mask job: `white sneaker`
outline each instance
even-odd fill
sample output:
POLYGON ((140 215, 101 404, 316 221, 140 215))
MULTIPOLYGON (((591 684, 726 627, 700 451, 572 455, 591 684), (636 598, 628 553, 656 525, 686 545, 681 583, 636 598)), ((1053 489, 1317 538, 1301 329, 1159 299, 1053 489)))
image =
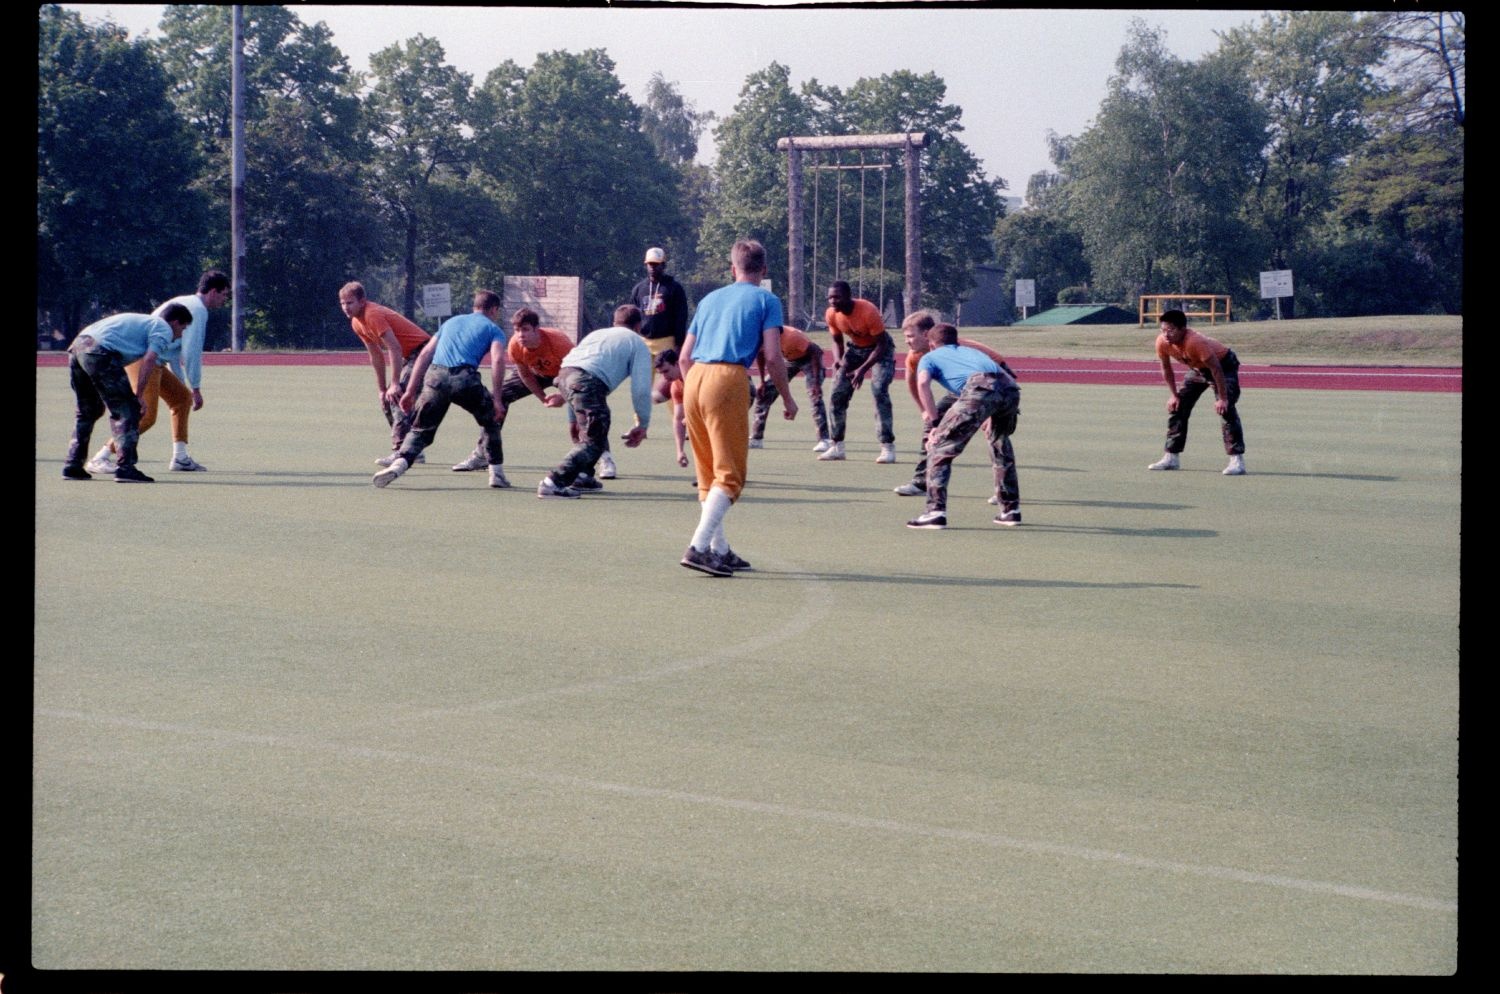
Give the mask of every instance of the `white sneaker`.
POLYGON ((537 493, 538 498, 578 499, 581 495, 580 491, 570 486, 557 486, 548 475, 539 483, 537 493))
POLYGON ((378 488, 384 488, 403 474, 409 467, 407 460, 397 455, 386 468, 373 475, 372 480, 373 485, 378 488))
POLYGON ((754 438, 749 439, 749 449, 763 449, 764 445, 762 439, 754 438))
POLYGON ((1162 458, 1146 467, 1150 470, 1155 470, 1162 471, 1179 469, 1179 459, 1177 453, 1164 453, 1162 458))
POLYGON ((466 472, 484 469, 489 465, 486 452, 477 450, 463 461, 450 467, 455 472, 466 472))
POLYGON ((818 457, 818 461, 840 461, 846 458, 844 442, 831 442, 828 446, 818 457))
POLYGON ((617 476, 617 467, 610 453, 607 450, 601 457, 598 463, 598 470, 597 477, 603 479, 615 479, 617 476))
POLYGON ((193 472, 206 471, 206 467, 199 463, 190 456, 185 454, 172 460, 169 467, 169 471, 193 472))
POLYGON ((987 498, 987 503, 991 505, 997 506, 1001 503, 998 495, 992 495, 987 498))
POLYGON ((86 470, 91 473, 102 475, 109 475, 115 473, 117 468, 116 458, 107 445, 94 455, 85 465, 86 470))
POLYGON ((812 449, 815 453, 821 453, 827 451, 830 447, 832 443, 827 439, 825 438, 819 440, 812 449))
POLYGON ((1222 471, 1222 475, 1230 476, 1235 475, 1245 475, 1246 471, 1243 455, 1231 455, 1227 467, 1222 471))
POLYGON ((893 492, 902 496, 914 496, 925 495, 927 491, 913 482, 908 482, 897 487, 893 488, 893 492))
POLYGON ((511 488, 511 484, 506 477, 501 464, 489 465, 489 486, 492 488, 504 489, 511 488))
MULTIPOLYGON (((399 457, 399 452, 393 452, 374 461, 376 465, 384 467, 390 467, 399 457)), ((417 464, 425 463, 425 454, 419 453, 414 461, 417 464)))
POLYGON ((876 457, 875 462, 879 464, 891 464, 896 462, 896 456, 893 444, 882 444, 880 454, 876 457))

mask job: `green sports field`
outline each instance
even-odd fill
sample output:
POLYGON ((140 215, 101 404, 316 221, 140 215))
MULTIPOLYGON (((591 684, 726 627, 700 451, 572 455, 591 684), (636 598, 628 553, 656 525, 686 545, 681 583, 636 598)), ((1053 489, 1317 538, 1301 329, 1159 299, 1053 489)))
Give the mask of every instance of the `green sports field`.
POLYGON ((73 403, 63 368, 37 370, 31 966, 43 970, 835 970, 1445 974, 1456 970, 1460 394, 1245 390, 1248 477, 1228 479, 1212 411, 1201 411, 1180 473, 1146 473, 1164 432, 1163 389, 1025 384, 1017 445, 1025 525, 993 527, 988 462, 977 443, 956 464, 946 532, 906 530, 922 501, 892 494, 915 460, 916 413, 896 385, 898 466, 878 466, 868 389, 853 401, 848 462, 815 462, 811 422, 773 422, 726 532, 756 571, 720 581, 676 565, 698 517, 694 490, 675 462, 664 408, 641 449, 616 451, 622 478, 583 501, 537 501, 535 482, 567 449, 561 413, 519 402, 505 430, 509 492, 448 469, 475 441, 473 421, 455 408, 422 465, 382 491, 368 481, 389 439, 365 367, 212 367, 192 443, 208 474, 169 474, 166 415, 141 446, 153 487, 60 479, 73 403))

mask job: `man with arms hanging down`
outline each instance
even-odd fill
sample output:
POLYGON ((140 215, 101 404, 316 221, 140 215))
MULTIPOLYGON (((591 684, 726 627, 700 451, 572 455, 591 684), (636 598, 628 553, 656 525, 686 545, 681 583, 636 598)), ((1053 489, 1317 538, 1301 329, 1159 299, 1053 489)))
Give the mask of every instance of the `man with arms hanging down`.
MULTIPOLYGON (((391 452, 375 461, 378 466, 391 466, 411 425, 411 413, 400 410, 399 399, 408 387, 412 363, 431 337, 414 323, 392 309, 368 300, 362 283, 350 281, 339 292, 340 307, 351 322, 351 328, 367 349, 374 372, 381 409, 391 428, 391 452), (387 357, 391 373, 387 379, 387 357)), ((425 463, 425 457, 419 454, 417 460, 425 463)))
POLYGON ((1200 396, 1212 386, 1216 398, 1214 407, 1221 420, 1222 439, 1229 461, 1222 475, 1245 475, 1243 430, 1236 408, 1240 393, 1238 378, 1239 360, 1231 348, 1188 327, 1185 312, 1173 309, 1162 314, 1155 349, 1171 396, 1167 404, 1169 416, 1165 452, 1162 458, 1147 467, 1152 470, 1179 470, 1179 454, 1185 449, 1189 418, 1200 396), (1190 368, 1179 389, 1172 366, 1173 358, 1190 368))
POLYGON ((881 449, 876 463, 895 463, 892 407, 889 392, 894 375, 894 342, 884 326, 879 310, 870 301, 854 298, 847 282, 837 281, 830 286, 827 297, 829 305, 825 315, 835 351, 834 375, 835 383, 830 401, 831 439, 830 446, 817 457, 822 461, 846 459, 844 444, 847 410, 853 395, 868 377, 871 384, 881 449))

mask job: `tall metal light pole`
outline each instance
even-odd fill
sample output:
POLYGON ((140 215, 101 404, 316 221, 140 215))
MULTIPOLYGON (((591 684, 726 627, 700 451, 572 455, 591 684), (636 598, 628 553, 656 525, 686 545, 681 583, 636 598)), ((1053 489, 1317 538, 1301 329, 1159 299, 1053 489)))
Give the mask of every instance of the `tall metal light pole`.
POLYGON ((232 124, 231 253, 231 277, 233 286, 231 316, 231 349, 235 352, 242 352, 245 346, 242 307, 244 284, 244 112, 243 29, 243 5, 232 5, 232 79, 231 84, 232 124))

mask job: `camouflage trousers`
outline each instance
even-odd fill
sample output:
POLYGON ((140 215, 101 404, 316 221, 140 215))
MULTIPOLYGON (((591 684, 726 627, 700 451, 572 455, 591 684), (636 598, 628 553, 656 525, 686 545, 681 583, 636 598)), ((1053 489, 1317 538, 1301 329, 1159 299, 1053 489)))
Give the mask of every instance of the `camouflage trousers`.
MULTIPOLYGON (((1185 377, 1178 389, 1178 409, 1169 415, 1165 451, 1171 453, 1183 453, 1187 442, 1188 424, 1193 408, 1204 392, 1213 390, 1212 377, 1195 368, 1185 377)), ((1228 407, 1221 419, 1221 432, 1226 454, 1243 454, 1245 450, 1243 430, 1236 407, 1240 394, 1238 378, 1239 362, 1234 352, 1230 349, 1220 363, 1227 395, 1228 407)))
MULTIPOLYGON (((411 430, 415 409, 410 414, 403 411, 397 403, 393 403, 382 397, 381 402, 382 412, 391 428, 392 448, 393 453, 399 449, 407 433, 411 430)), ((409 384, 411 372, 415 367, 415 362, 422 349, 418 347, 406 356, 397 385, 404 391, 409 384)))
POLYGON ((952 463, 988 418, 990 425, 987 435, 997 488, 1001 491, 1002 510, 1019 509, 1019 493, 1016 477, 1013 451, 1009 451, 1009 435, 1014 431, 1020 392, 1013 379, 1005 374, 976 373, 970 376, 960 393, 937 424, 927 433, 927 511, 945 511, 952 463))
MULTIPOLYGON (((998 462, 993 462, 995 495, 1003 511, 1019 510, 1020 500, 1015 458, 1010 435, 1006 434, 1001 439, 998 462)), ((928 439, 924 436, 920 458, 913 471, 912 485, 926 491, 928 475, 928 439)), ((936 403, 940 422, 960 397, 955 394, 949 394, 936 403)))
POLYGON ((107 409, 111 419, 110 424, 117 454, 117 465, 124 467, 136 465, 140 421, 142 409, 126 373, 123 357, 113 350, 93 350, 72 353, 69 365, 70 383, 76 398, 75 423, 66 458, 66 465, 81 468, 88 455, 94 425, 107 409))
POLYGON ((594 473, 599 458, 608 449, 611 414, 607 403, 608 389, 602 381, 586 371, 573 367, 564 367, 555 381, 575 419, 579 441, 569 452, 562 462, 549 474, 554 484, 560 487, 569 485, 581 475, 594 473))
POLYGON ((438 428, 452 405, 456 405, 472 414, 482 430, 481 438, 490 463, 495 464, 503 462, 499 420, 495 416, 493 394, 484 386, 477 368, 472 365, 449 367, 433 365, 426 372, 421 393, 410 416, 411 428, 402 442, 399 450, 401 457, 412 463, 434 439, 438 428))
MULTIPOLYGON (((836 381, 830 399, 830 438, 834 441, 844 441, 848 406, 854 394, 852 375, 875 351, 878 345, 865 348, 850 346, 845 349, 842 361, 835 370, 836 381)), ((868 376, 876 411, 877 428, 880 444, 894 443, 892 403, 890 397, 890 386, 894 379, 895 357, 894 344, 886 332, 886 352, 883 358, 873 367, 868 376)))
MULTIPOLYGON (((815 344, 810 344, 808 350, 801 358, 787 361, 787 376, 788 382, 800 373, 804 376, 807 394, 819 440, 829 438, 828 417, 822 393, 822 386, 825 374, 823 362, 824 351, 815 344)), ((756 393, 752 423, 751 438, 763 439, 770 409, 779 396, 779 389, 767 379, 756 393)))

